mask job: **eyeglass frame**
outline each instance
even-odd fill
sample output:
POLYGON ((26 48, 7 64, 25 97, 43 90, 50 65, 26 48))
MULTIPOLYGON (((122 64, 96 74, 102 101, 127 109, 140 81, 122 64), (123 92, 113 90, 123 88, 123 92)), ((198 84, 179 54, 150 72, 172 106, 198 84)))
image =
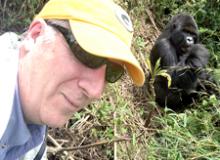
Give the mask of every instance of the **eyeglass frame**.
POLYGON ((94 54, 89 53, 82 48, 78 43, 75 38, 71 30, 66 28, 62 26, 51 22, 46 20, 46 23, 50 26, 59 31, 63 36, 70 48, 74 55, 81 63, 87 67, 94 69, 101 67, 101 66, 106 64, 106 72, 105 77, 106 81, 110 83, 114 83, 117 81, 124 75, 125 71, 124 66, 111 61, 106 58, 101 57, 93 55, 94 54), (93 62, 89 59, 88 61, 88 57, 98 60, 99 62, 97 65, 93 64, 96 66, 92 66, 93 63, 86 63, 89 62, 93 62), (111 70, 112 68, 113 72, 113 73, 117 74, 117 70, 119 71, 117 77, 113 79, 109 78, 111 76, 107 76, 112 73, 111 70), (82 55, 83 54, 79 54, 79 51, 77 53, 76 48, 74 49, 72 48, 75 47, 79 48, 81 52, 82 53, 87 56, 87 61, 86 61, 84 56, 84 59, 82 55))

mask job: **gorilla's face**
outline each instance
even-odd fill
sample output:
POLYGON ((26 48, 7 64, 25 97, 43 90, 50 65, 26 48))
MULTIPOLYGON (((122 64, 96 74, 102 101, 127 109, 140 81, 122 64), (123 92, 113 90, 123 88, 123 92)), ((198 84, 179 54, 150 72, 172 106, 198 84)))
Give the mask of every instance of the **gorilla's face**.
POLYGON ((179 54, 185 54, 191 46, 197 42, 197 37, 196 35, 185 31, 179 30, 175 31, 174 31, 171 36, 171 41, 174 45, 176 49, 179 54))
POLYGON ((178 54, 183 54, 187 53, 189 49, 192 45, 197 43, 198 41, 198 28, 196 24, 192 18, 193 17, 188 16, 184 16, 178 19, 175 19, 171 27, 172 28, 170 38, 171 43, 175 46, 176 49, 178 54), (181 18, 181 22, 180 20, 181 18))

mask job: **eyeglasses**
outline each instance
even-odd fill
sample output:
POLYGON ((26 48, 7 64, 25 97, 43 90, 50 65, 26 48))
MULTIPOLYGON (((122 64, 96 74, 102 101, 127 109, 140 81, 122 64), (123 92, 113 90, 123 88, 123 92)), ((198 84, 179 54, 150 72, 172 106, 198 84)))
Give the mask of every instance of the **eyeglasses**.
POLYGON ((81 63, 90 68, 95 69, 101 67, 102 65, 106 65, 106 73, 105 78, 107 82, 112 83, 113 83, 120 79, 121 77, 124 73, 124 68, 120 65, 116 63, 112 62, 105 58, 96 56, 89 53, 82 49, 79 44, 78 44, 71 31, 65 28, 55 24, 48 23, 48 24, 56 29, 60 32, 61 32, 68 44, 70 48, 75 56, 81 63))

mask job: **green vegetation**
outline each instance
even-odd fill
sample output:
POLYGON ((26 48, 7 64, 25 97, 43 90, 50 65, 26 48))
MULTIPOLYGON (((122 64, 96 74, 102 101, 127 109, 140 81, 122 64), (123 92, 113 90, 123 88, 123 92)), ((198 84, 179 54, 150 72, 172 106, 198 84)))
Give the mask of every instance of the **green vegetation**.
POLYGON ((40 10, 41 6, 48 0, 18 0, 11 2, 13 1, 6 0, 2 0, 0 4, 0 34, 7 31, 12 31, 20 33, 24 32, 26 28, 30 23, 32 20, 35 14, 36 13, 40 10))
MULTIPOLYGON (((220 99, 214 94, 201 96, 200 100, 194 102, 187 110, 182 113, 176 113, 167 108, 163 109, 158 108, 155 102, 153 93, 148 93, 146 88, 151 86, 151 82, 142 88, 132 86, 129 78, 125 76, 122 81, 116 83, 108 86, 100 102, 95 102, 80 112, 75 114, 64 129, 56 130, 50 130, 50 134, 59 141, 59 137, 68 140, 61 143, 63 147, 82 146, 96 144, 92 147, 70 151, 67 154, 62 152, 55 157, 59 159, 64 159, 69 156, 75 159, 114 159, 114 157, 121 160, 220 160, 220 99)), ((146 62, 151 48, 159 33, 172 16, 180 12, 188 12, 194 16, 198 24, 200 33, 200 40, 209 50, 211 54, 210 62, 208 68, 220 84, 220 0, 153 0, 117 0, 118 3, 128 10, 134 23, 135 31, 133 45, 133 49, 145 70, 147 74, 149 70, 146 62)), ((25 29, 35 13, 45 1, 43 0, 27 0, 11 2, 5 1, 0 3, 0 33, 9 30, 20 32, 25 29)), ((219 90, 219 85, 215 87, 219 90)))

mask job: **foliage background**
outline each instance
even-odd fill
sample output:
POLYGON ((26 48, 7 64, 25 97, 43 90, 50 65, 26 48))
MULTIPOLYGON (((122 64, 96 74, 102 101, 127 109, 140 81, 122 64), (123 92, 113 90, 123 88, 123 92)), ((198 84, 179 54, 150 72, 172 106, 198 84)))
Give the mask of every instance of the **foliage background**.
MULTIPOLYGON (((141 88, 134 87, 129 79, 126 75, 122 80, 113 85, 109 85, 100 101, 95 102, 73 116, 71 120, 63 128, 57 129, 50 129, 48 137, 48 159, 92 159, 153 160, 220 160, 220 101, 218 96, 214 94, 206 94, 192 104, 188 109, 181 113, 176 113, 167 108, 163 109, 159 108, 154 101, 154 95, 149 94, 148 90, 151 81, 147 81, 145 85, 141 88)), ((117 0, 116 2, 128 11, 133 21, 135 30, 133 44, 132 48, 144 69, 148 80, 149 67, 146 62, 153 44, 158 36, 172 16, 180 12, 187 12, 194 16, 198 24, 200 33, 200 41, 209 49, 211 56, 209 63, 207 67, 216 79, 219 84, 220 80, 220 73, 219 69, 220 65, 220 0, 214 0, 117 0)), ((0 9, 0 33, 11 31, 21 33, 26 30, 33 17, 47 0, 18 0, 14 1, 6 0, 1 0, 0 9)), ((219 85, 215 87, 219 90, 219 85)))

